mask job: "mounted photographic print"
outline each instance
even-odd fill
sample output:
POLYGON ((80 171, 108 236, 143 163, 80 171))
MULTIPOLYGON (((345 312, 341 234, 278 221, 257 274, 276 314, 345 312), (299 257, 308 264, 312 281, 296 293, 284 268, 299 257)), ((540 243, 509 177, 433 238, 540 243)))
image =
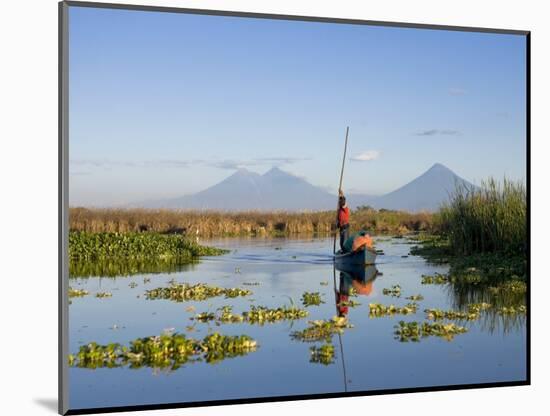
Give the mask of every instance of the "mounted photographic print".
POLYGON ((529 384, 529 32, 78 2, 60 2, 60 413, 67 414, 289 400, 529 384))

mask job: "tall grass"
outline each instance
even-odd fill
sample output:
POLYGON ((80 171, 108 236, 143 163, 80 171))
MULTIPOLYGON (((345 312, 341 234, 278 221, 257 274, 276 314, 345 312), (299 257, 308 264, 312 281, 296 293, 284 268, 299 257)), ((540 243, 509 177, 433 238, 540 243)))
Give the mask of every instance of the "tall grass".
POLYGON ((453 249, 457 254, 493 253, 497 252, 517 254, 526 252, 527 236, 527 214, 526 191, 525 187, 522 183, 505 180, 499 183, 492 178, 482 183, 480 188, 474 188, 458 187, 450 199, 450 201, 439 210, 437 225, 441 232, 448 236, 453 249))
MULTIPOLYGON (((106 232, 116 232, 121 233, 146 231, 160 233, 179 233, 191 236, 212 237, 220 236, 322 234, 330 234, 335 222, 335 211, 315 212, 265 212, 259 211, 233 212, 163 210, 141 209, 102 209, 70 208, 70 231, 84 231, 93 233, 106 232)), ((352 211, 350 221, 353 230, 366 229, 373 233, 395 233, 402 234, 412 231, 433 231, 433 216, 429 213, 412 213, 384 210, 360 209, 352 211)))

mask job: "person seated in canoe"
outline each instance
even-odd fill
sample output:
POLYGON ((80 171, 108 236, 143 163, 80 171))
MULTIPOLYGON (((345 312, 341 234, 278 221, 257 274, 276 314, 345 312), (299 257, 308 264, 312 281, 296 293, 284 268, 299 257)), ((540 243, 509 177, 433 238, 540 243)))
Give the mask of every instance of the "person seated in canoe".
POLYGON ((349 220, 350 212, 349 208, 346 203, 346 199, 341 190, 340 189, 339 194, 337 225, 337 229, 339 229, 340 239, 340 247, 342 252, 344 252, 344 242, 348 239, 349 233, 349 220))
POLYGON ((355 252, 360 250, 364 248, 371 248, 372 250, 373 245, 373 241, 369 234, 364 229, 350 236, 349 236, 343 244, 343 252, 355 252))

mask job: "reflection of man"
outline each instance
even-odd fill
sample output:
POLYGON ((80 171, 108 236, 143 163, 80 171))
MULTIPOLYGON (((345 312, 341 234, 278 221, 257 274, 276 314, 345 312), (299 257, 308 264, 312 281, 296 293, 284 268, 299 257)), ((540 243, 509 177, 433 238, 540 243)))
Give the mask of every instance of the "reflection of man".
POLYGON ((349 307, 345 304, 349 299, 349 295, 350 283, 351 279, 346 279, 346 273, 340 272, 339 290, 336 290, 336 295, 337 313, 339 317, 346 317, 349 311, 349 307))
POLYGON ((340 233, 340 247, 341 251, 344 251, 344 244, 348 237, 349 233, 349 216, 350 214, 349 209, 346 203, 346 199, 341 190, 339 192, 338 212, 337 227, 340 233))
MULTIPOLYGON (((370 279, 366 282, 358 277, 357 278, 346 272, 340 271, 339 287, 336 291, 336 297, 337 313, 339 317, 343 317, 347 316, 349 309, 348 303, 349 299, 349 295, 351 288, 355 289, 355 292, 359 295, 369 296, 373 289, 374 278, 370 279)), ((376 276, 376 271, 373 275, 376 276)))

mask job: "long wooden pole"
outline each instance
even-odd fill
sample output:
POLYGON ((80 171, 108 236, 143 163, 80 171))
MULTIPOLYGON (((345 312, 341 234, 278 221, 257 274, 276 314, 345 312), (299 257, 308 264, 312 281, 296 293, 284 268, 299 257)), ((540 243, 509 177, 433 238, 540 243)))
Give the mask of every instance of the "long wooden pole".
MULTIPOLYGON (((346 157, 348 139, 349 131, 349 125, 346 129, 345 144, 342 162, 340 178, 339 182, 338 195, 338 199, 336 211, 336 216, 338 222, 339 200, 339 196, 342 190, 342 185, 344 169, 346 157)), ((333 242, 333 253, 336 253, 336 239, 338 234, 338 230, 335 231, 333 242)))

